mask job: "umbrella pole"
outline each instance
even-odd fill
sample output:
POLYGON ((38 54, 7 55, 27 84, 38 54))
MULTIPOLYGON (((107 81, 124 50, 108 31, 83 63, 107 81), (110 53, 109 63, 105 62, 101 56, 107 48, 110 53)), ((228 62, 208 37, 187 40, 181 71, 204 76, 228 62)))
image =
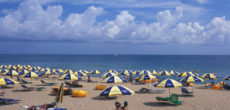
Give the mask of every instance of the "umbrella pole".
POLYGON ((169 97, 170 95, 170 87, 169 89, 169 97))

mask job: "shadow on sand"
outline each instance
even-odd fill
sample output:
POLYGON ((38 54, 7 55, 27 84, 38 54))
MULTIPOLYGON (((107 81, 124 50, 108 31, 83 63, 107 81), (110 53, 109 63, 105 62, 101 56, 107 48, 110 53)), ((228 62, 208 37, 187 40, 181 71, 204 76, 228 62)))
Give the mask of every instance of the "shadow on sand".
POLYGON ((193 97, 195 95, 191 95, 181 94, 177 94, 179 98, 180 97, 193 97))
POLYGON ((115 100, 117 98, 113 97, 110 97, 112 98, 108 97, 96 96, 97 97, 92 97, 92 99, 97 100, 115 100))
POLYGON ((149 106, 162 106, 160 107, 169 106, 175 106, 176 108, 176 105, 168 103, 169 102, 147 102, 143 103, 144 105, 149 106))
POLYGON ((12 90, 12 92, 30 92, 32 90, 12 90))

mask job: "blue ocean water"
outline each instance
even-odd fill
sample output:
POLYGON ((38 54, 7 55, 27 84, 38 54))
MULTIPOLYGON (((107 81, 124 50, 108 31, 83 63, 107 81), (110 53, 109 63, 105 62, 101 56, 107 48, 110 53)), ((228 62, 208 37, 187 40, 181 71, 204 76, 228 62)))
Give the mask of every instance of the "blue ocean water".
POLYGON ((29 64, 31 65, 44 67, 57 68, 68 69, 72 69, 76 71, 82 69, 90 71, 97 69, 103 72, 110 70, 108 69, 113 69, 118 71, 129 70, 154 70, 158 71, 167 70, 174 70, 179 72, 190 71, 195 71, 197 68, 200 72, 200 74, 211 72, 213 72, 218 75, 223 76, 230 75, 230 56, 218 55, 116 55, 118 56, 110 55, 49 55, 31 54, 27 55, 19 54, 18 55, 14 54, 2 54, 0 57, 0 64, 4 64, 8 65, 9 64, 14 65, 18 64, 25 65, 29 64))

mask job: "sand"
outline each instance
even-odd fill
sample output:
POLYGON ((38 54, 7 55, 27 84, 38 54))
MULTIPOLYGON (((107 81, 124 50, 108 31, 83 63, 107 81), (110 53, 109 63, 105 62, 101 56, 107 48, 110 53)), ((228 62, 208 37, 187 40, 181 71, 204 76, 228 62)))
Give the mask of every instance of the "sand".
MULTIPOLYGON (((128 101, 129 104, 128 107, 129 110, 186 110, 195 110, 193 109, 200 110, 229 110, 230 106, 230 91, 220 90, 202 89, 198 89, 194 88, 194 97, 187 97, 183 96, 179 97, 179 100, 183 101, 183 105, 175 106, 170 104, 166 102, 167 103, 158 102, 154 97, 160 96, 164 97, 169 96, 168 89, 165 89, 165 93, 159 94, 145 94, 137 93, 132 96, 122 96, 118 98, 118 101, 122 103, 122 106, 124 101, 128 101)), ((97 96, 103 91, 95 90, 95 86, 99 84, 104 84, 110 86, 115 84, 95 83, 88 83, 85 81, 81 81, 80 84, 82 84, 84 88, 71 88, 74 90, 83 90, 88 92, 88 96, 84 98, 79 98, 68 96, 63 96, 63 103, 57 105, 60 107, 64 107, 70 110, 115 110, 114 102, 117 100, 113 99, 104 99, 97 96)), ((4 98, 12 98, 21 100, 20 103, 13 104, 7 105, 1 105, 0 110, 26 110, 21 107, 27 105, 40 105, 45 103, 54 102, 55 96, 50 96, 52 86, 43 86, 46 88, 42 91, 17 92, 14 92, 14 90, 22 89, 20 85, 14 85, 13 88, 5 89, 4 90, 6 93, 4 98)), ((135 91, 139 91, 140 88, 145 87, 149 87, 149 85, 134 85, 130 83, 124 84, 119 84, 127 87, 135 91)), ((181 94, 180 88, 175 88, 171 89, 171 93, 181 94)), ((33 80, 33 84, 27 84, 27 86, 34 86, 38 84, 41 84, 39 80, 33 80)), ((94 81, 101 81, 101 79, 97 79, 93 78, 94 81)), ((56 80, 55 82, 60 84, 62 82, 56 80)), ((44 81, 49 82, 48 79, 44 81)), ((31 79, 26 79, 29 81, 31 79)))

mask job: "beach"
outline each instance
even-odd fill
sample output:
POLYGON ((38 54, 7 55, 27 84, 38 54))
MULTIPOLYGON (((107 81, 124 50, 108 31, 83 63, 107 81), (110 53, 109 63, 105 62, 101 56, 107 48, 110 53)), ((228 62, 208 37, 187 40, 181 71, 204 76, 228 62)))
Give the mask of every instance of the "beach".
MULTIPOLYGON (((92 78, 93 81, 98 81, 93 83, 89 83, 85 81, 88 78, 83 78, 83 81, 78 82, 84 87, 82 88, 71 88, 74 90, 82 90, 87 91, 88 94, 87 97, 79 98, 73 97, 69 95, 63 97, 63 103, 57 105, 60 107, 66 108, 69 110, 115 110, 114 102, 117 100, 113 99, 109 99, 101 97, 98 97, 102 90, 95 90, 95 86, 100 84, 109 86, 116 85, 120 85, 125 86, 136 92, 134 96, 120 96, 116 99, 123 105, 123 101, 128 101, 128 109, 131 110, 176 110, 180 109, 193 110, 195 109, 200 110, 227 110, 230 108, 229 101, 230 96, 229 91, 223 90, 199 89, 193 88, 194 94, 192 97, 188 96, 180 96, 181 92, 181 88, 174 88, 170 89, 171 94, 174 93, 179 95, 179 101, 183 101, 182 105, 175 106, 166 102, 161 102, 157 101, 155 97, 159 96, 164 97, 169 96, 168 89, 158 88, 152 88, 155 89, 162 89, 166 91, 162 94, 144 93, 138 93, 139 89, 143 87, 149 88, 149 85, 135 85, 131 83, 111 84, 101 83, 102 80, 98 78, 92 78)), ((55 96, 50 95, 53 86, 42 86, 46 88, 42 91, 15 92, 15 91, 23 88, 19 85, 12 85, 13 88, 8 88, 4 89, 5 93, 6 91, 5 98, 11 98, 20 100, 20 102, 15 104, 5 105, 0 105, 0 110, 27 110, 22 108, 22 106, 39 105, 46 103, 55 102, 55 96)), ((26 84, 27 86, 31 87, 36 87, 37 84, 41 84, 40 80, 32 79, 33 84, 26 84)), ((62 81, 57 80, 53 82, 58 83, 59 87, 62 81)), ((29 78, 25 80, 31 81, 29 78)), ((49 82, 47 79, 44 81, 49 82)), ((188 91, 191 91, 190 87, 188 91)))

